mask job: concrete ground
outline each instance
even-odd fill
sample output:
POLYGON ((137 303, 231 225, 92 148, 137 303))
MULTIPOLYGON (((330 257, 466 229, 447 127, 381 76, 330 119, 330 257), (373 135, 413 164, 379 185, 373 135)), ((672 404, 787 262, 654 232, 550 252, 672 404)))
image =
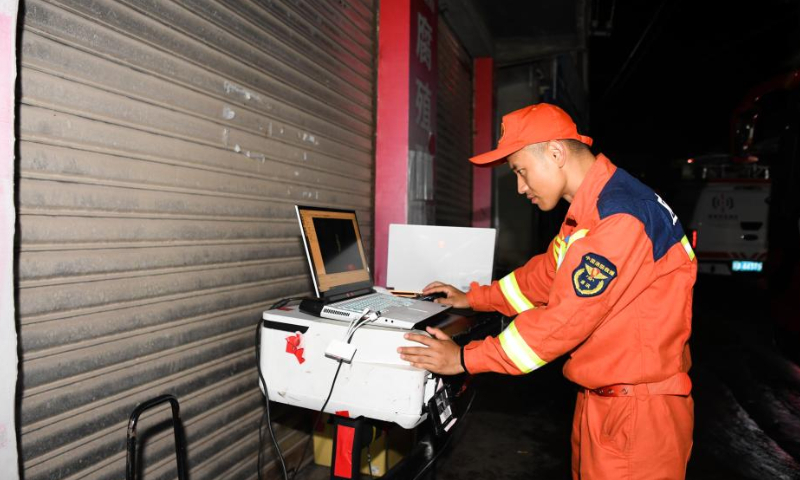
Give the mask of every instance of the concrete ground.
MULTIPOLYGON (((724 282, 702 278, 698 284, 695 295, 694 333, 691 342, 695 362, 692 372, 696 410, 695 444, 687 476, 689 480, 800 480, 800 368, 788 360, 774 346, 774 334, 766 305, 768 296, 753 283, 724 282)), ((436 462, 435 477, 440 480, 482 479, 503 480, 570 479, 570 432, 575 389, 561 374, 562 362, 555 362, 528 376, 516 377, 489 374, 476 376, 473 385, 476 396, 471 411, 454 433, 453 441, 436 462)), ((312 466, 303 470, 297 480, 320 480, 328 478, 328 468, 312 466)))

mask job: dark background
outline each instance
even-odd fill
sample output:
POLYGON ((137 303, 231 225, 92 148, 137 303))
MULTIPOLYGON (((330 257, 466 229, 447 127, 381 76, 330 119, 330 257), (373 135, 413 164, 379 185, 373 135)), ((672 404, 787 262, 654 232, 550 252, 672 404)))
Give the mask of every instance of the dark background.
POLYGON ((591 127, 598 148, 628 167, 647 172, 656 164, 710 152, 726 152, 730 150, 731 114, 751 88, 779 74, 789 72, 800 65, 800 2, 793 0, 772 0, 741 2, 666 0, 658 2, 639 2, 627 0, 615 2, 613 25, 608 36, 593 36, 589 39, 591 127))

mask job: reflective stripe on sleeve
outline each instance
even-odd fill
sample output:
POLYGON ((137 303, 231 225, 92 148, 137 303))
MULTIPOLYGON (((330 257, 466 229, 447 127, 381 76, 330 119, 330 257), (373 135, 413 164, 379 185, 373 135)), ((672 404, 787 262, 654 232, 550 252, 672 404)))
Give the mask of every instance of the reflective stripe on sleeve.
POLYGON ((500 288, 505 298, 518 313, 534 308, 533 303, 529 301, 521 291, 515 277, 515 273, 513 272, 499 281, 500 288))
POLYGON ((558 236, 557 235, 554 239, 553 253, 555 262, 557 266, 561 250, 564 244, 562 239, 558 236))
POLYGON ((512 361, 518 369, 524 373, 528 373, 546 364, 528 345, 522 337, 517 329, 515 322, 512 322, 498 337, 505 353, 512 361))
POLYGON ((565 240, 561 245, 556 261, 556 270, 559 269, 563 261, 566 256, 568 250, 573 243, 578 240, 584 238, 588 234, 589 230, 587 229, 583 229, 576 231, 565 240))
POLYGON ((694 261, 695 257, 695 254, 693 250, 687 237, 686 238, 685 234, 681 240, 681 243, 683 247, 688 255, 691 261, 694 261))

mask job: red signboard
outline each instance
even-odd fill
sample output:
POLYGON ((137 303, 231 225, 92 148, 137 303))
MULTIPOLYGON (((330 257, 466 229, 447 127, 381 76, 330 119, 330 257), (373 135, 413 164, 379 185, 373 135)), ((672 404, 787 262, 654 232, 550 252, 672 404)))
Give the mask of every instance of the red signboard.
POLYGON ((377 285, 385 285, 389 226, 393 223, 427 223, 429 207, 433 200, 433 163, 435 159, 437 68, 436 50, 437 22, 436 0, 396 0, 389 2, 382 2, 379 19, 378 92, 376 156, 374 263, 374 278, 377 285))

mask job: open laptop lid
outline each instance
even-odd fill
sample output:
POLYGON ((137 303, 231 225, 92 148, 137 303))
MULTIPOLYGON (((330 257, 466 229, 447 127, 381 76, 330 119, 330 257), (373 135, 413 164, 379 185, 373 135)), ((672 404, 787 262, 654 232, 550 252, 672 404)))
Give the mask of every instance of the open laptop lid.
POLYGON ((297 215, 317 297, 330 300, 339 297, 346 297, 348 293, 359 293, 369 291, 373 286, 356 217, 355 211, 296 205, 297 215))
POLYGON ((387 272, 387 286, 402 291, 420 292, 424 286, 435 280, 450 284, 463 291, 469 290, 470 282, 475 281, 483 285, 491 284, 496 235, 496 229, 421 225, 391 224, 389 234, 387 272))

